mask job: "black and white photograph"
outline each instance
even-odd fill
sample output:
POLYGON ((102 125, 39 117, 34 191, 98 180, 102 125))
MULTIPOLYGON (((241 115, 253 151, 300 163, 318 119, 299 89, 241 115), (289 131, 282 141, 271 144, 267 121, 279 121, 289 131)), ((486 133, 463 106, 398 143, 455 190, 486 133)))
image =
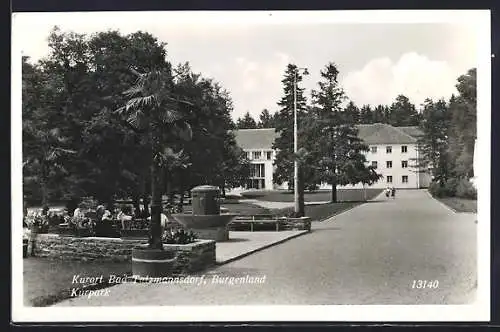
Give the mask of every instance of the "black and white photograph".
POLYGON ((12 320, 21 322, 150 321, 160 322, 243 321, 486 321, 490 320, 490 157, 491 77, 490 12, 485 10, 404 10, 366 11, 257 11, 29 12, 12 14, 12 320))

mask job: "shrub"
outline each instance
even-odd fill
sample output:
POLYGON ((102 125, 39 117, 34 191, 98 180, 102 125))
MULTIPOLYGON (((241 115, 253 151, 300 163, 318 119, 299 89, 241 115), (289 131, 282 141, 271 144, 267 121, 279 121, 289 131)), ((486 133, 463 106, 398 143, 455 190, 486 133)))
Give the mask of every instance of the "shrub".
POLYGON ((164 242, 168 244, 187 244, 192 243, 196 241, 196 234, 191 231, 188 232, 183 229, 177 229, 175 230, 171 230, 170 232, 166 232, 166 235, 164 239, 164 242))
POLYGON ((446 191, 444 187, 438 182, 433 182, 435 181, 431 182, 428 189, 432 196, 440 198, 446 196, 446 191))
POLYGON ((267 193, 263 191, 246 191, 248 192, 243 192, 242 191, 241 196, 247 199, 256 199, 262 197, 264 197, 267 193))
POLYGON ((477 192, 470 181, 465 178, 456 179, 458 178, 450 178, 442 185, 438 182, 432 182, 429 187, 429 191, 432 196, 440 198, 445 197, 457 197, 471 199, 477 199, 477 192))
POLYGON ((447 197, 453 197, 456 195, 456 191, 458 183, 458 179, 454 178, 451 178, 447 180, 446 181, 444 185, 445 195, 447 197))
POLYGON ((47 215, 44 215, 40 212, 31 212, 26 215, 24 221, 25 222, 27 227, 31 230, 38 233, 46 233, 48 230, 49 224, 49 220, 47 215))
POLYGON ((456 196, 462 198, 473 199, 477 199, 477 191, 469 180, 465 178, 461 178, 458 182, 456 189, 456 196))

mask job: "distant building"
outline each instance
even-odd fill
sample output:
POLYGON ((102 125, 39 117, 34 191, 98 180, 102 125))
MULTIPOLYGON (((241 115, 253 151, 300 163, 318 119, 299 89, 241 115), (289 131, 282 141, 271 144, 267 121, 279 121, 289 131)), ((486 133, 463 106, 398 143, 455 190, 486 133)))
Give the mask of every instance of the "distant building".
MULTIPOLYGON (((420 158, 417 143, 418 137, 421 133, 418 127, 395 127, 388 124, 377 123, 358 125, 359 137, 370 147, 366 155, 367 164, 376 167, 377 172, 383 176, 379 181, 370 187, 375 188, 384 188, 388 186, 399 188, 427 188, 431 180, 429 172, 420 172, 418 166, 420 158)), ((274 162, 276 157, 276 152, 272 148, 273 143, 278 134, 273 127, 263 129, 244 129, 235 131, 237 144, 246 152, 251 164, 251 175, 246 185, 246 189, 286 189, 288 184, 277 185, 273 183, 274 162)), ((346 189, 353 188, 362 188, 362 184, 337 187, 346 189)), ((319 188, 324 189, 330 188, 329 184, 322 184, 319 188)))
POLYGON ((251 175, 247 182, 246 188, 251 189, 269 189, 278 188, 273 183, 273 174, 274 168, 273 164, 276 157, 276 151, 272 149, 273 142, 278 135, 273 128, 265 128, 261 129, 240 129, 235 132, 237 144, 245 151, 251 164, 251 175))

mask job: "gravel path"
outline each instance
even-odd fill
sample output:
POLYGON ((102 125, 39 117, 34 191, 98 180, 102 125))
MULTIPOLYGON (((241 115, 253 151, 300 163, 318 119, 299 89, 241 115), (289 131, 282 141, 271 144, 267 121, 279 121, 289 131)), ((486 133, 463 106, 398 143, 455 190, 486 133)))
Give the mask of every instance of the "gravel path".
POLYGON ((379 196, 378 200, 364 204, 321 223, 314 224, 312 233, 292 240, 206 272, 201 282, 193 284, 123 284, 110 288, 109 296, 86 298, 76 298, 59 303, 58 306, 183 305, 274 304, 457 304, 470 302, 475 294, 476 272, 476 231, 475 216, 470 214, 454 214, 421 190, 400 190, 395 200, 379 196), (434 289, 413 289, 412 285, 414 280, 438 281, 439 285, 434 289), (229 285, 223 277, 237 277, 248 278, 264 282, 229 285), (213 283, 213 280, 225 280, 225 284, 213 283))

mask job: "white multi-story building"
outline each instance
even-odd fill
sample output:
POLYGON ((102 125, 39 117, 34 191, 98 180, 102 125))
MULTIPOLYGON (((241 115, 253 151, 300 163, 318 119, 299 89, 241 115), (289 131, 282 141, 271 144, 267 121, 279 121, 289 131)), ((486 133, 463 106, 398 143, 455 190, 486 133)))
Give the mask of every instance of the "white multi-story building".
MULTIPOLYGON (((370 187, 375 188, 393 187, 398 188, 426 188, 432 179, 428 173, 419 171, 418 163, 420 159, 417 142, 420 132, 417 127, 394 127, 388 124, 377 123, 373 124, 358 125, 359 137, 370 147, 366 155, 367 164, 375 167, 377 171, 383 177, 370 187)), ((247 154, 252 166, 252 173, 246 187, 254 189, 284 189, 288 187, 286 183, 280 186, 273 183, 274 161, 277 153, 272 150, 272 145, 277 135, 274 128, 264 129, 245 129, 236 131, 236 140, 238 144, 247 154)), ((348 189, 362 188, 363 184, 358 184, 337 187, 348 189)), ((319 189, 327 189, 331 187, 327 184, 322 184, 319 189)))
POLYGON ((235 132, 237 143, 246 153, 251 165, 251 175, 246 186, 247 189, 269 189, 278 188, 273 183, 274 159, 275 161, 276 153, 272 148, 273 143, 277 135, 274 128, 265 128, 263 129, 240 129, 235 132))

